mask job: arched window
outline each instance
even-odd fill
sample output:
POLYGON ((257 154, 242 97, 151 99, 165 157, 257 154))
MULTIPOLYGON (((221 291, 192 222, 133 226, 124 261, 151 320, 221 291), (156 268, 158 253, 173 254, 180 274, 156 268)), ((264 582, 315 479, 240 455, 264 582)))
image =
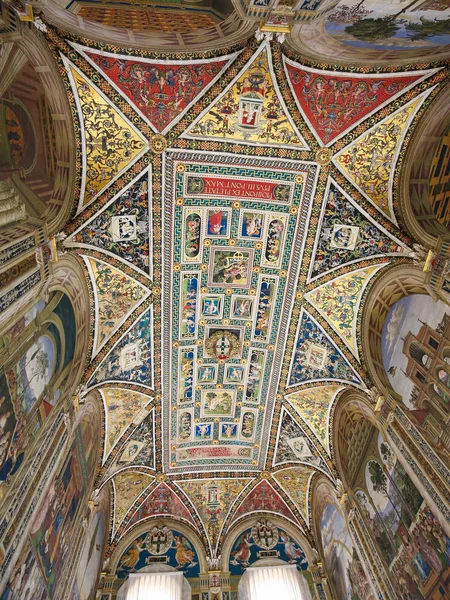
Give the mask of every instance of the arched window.
POLYGON ((443 399, 446 404, 449 404, 450 400, 450 395, 445 392, 441 387, 436 384, 433 384, 433 389, 436 394, 443 399))

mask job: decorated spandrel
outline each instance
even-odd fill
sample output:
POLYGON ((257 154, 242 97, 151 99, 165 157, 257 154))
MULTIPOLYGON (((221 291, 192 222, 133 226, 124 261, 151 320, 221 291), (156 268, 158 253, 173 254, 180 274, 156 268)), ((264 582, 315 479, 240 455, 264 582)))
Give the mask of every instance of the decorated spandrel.
POLYGON ((272 65, 272 59, 270 47, 264 43, 232 82, 218 97, 195 121, 183 136, 189 139, 214 139, 222 141, 238 141, 245 144, 259 144, 300 149, 308 149, 306 144, 295 125, 281 97, 272 65))
POLYGON ((123 115, 119 111, 116 106, 73 65, 67 60, 63 58, 74 92, 80 121, 82 126, 83 155, 83 173, 82 188, 78 208, 79 212, 92 201, 148 150, 148 142, 135 126, 123 115))
POLYGON ((224 521, 232 507, 241 493, 251 480, 250 478, 235 479, 209 479, 185 481, 177 481, 176 483, 180 488, 189 498, 196 510, 204 526, 212 550, 214 549, 219 537, 224 521))
POLYGON ((339 277, 305 294, 305 298, 310 302, 333 328, 356 357, 359 357, 356 334, 358 313, 364 291, 372 278, 378 271, 389 263, 383 263, 378 265, 362 268, 339 277))
POLYGON ((390 256, 396 256, 407 253, 406 245, 379 224, 338 185, 333 180, 329 179, 320 218, 317 236, 315 242, 309 272, 310 281, 316 280, 322 276, 343 266, 365 260, 369 257, 390 256))
POLYGON ((146 405, 151 401, 150 397, 138 392, 122 388, 115 387, 99 389, 104 403, 106 416, 105 423, 105 440, 104 453, 105 457, 109 454, 110 450, 125 431, 134 421, 143 410, 146 405))
POLYGON ((278 483, 288 495, 294 503, 304 518, 307 524, 309 524, 309 516, 308 493, 310 482, 316 470, 303 467, 295 467, 281 470, 274 473, 273 476, 278 483))
POLYGON ((256 512, 261 511, 279 514, 298 525, 298 520, 294 515, 292 511, 288 506, 286 502, 268 481, 263 480, 254 487, 237 507, 232 515, 231 524, 246 515, 250 515, 256 512))
POLYGON ((387 117, 360 136, 352 143, 336 154, 333 160, 338 167, 345 175, 370 201, 375 207, 394 223, 398 224, 394 213, 392 184, 395 168, 404 139, 412 120, 431 90, 427 90, 387 117))
POLYGON ((152 489, 148 495, 142 502, 131 517, 127 524, 127 529, 129 529, 134 525, 143 520, 149 517, 158 515, 163 516, 174 516, 178 519, 183 519, 195 527, 196 525, 192 518, 191 513, 175 492, 164 483, 160 483, 156 488, 152 489))
POLYGON ((131 266, 150 277, 152 273, 151 238, 151 213, 150 209, 151 181, 150 173, 140 175, 122 190, 98 212, 66 239, 65 245, 72 244, 86 248, 95 248, 124 261, 127 266, 131 266))
POLYGON ((336 396, 345 387, 337 385, 324 385, 324 386, 308 388, 290 394, 286 397, 289 402, 296 410, 306 424, 310 427, 322 444, 325 449, 329 452, 329 423, 331 410, 336 396))
POLYGON ((151 389, 153 382, 152 334, 153 330, 152 315, 152 306, 140 315, 125 334, 120 338, 93 373, 88 383, 89 387, 104 383, 118 381, 136 383, 146 388, 151 389))
POLYGON ((269 433, 264 421, 274 397, 268 391, 274 355, 281 340, 279 327, 283 313, 290 307, 297 268, 289 269, 289 265, 298 265, 305 241, 302 236, 314 187, 315 166, 289 162, 272 165, 271 161, 242 160, 240 165, 225 155, 195 154, 186 161, 168 153, 166 177, 174 187, 177 201, 168 198, 167 207, 171 209, 171 220, 166 222, 165 295, 170 300, 171 330, 166 341, 172 376, 165 383, 170 404, 165 405, 167 434, 167 468, 179 472, 195 465, 203 470, 215 465, 231 469, 234 464, 255 469, 264 459, 258 448, 265 447, 260 438, 269 433))
POLYGON ((285 68, 290 86, 300 110, 319 142, 326 146, 331 144, 357 125, 431 74, 437 70, 417 71, 411 73, 364 75, 357 73, 347 73, 321 70, 301 65, 284 57, 285 68))
POLYGON ((291 362, 288 385, 290 387, 309 381, 336 380, 343 382, 361 383, 360 377, 325 331, 309 313, 302 306, 295 341, 294 351, 291 362))
POLYGON ((108 80, 115 89, 124 96, 157 133, 165 133, 175 125, 191 107, 194 103, 198 101, 221 76, 230 64, 236 58, 237 53, 209 60, 160 61, 94 50, 79 45, 73 44, 108 80))
POLYGON ((94 292, 96 316, 96 328, 94 340, 93 357, 97 354, 132 313, 149 295, 150 291, 136 280, 101 260, 88 257, 83 257, 90 275, 94 292))
POLYGON ((125 434, 125 439, 121 438, 121 445, 117 454, 113 462, 109 467, 107 471, 108 476, 127 467, 138 467, 142 466, 153 470, 155 467, 155 426, 154 409, 152 408, 149 412, 134 429, 130 425, 125 434))
POLYGON ((128 511, 137 499, 154 480, 149 474, 133 471, 124 471, 117 474, 113 479, 114 487, 114 532, 115 532, 128 511))
POLYGON ((277 441, 274 455, 273 466, 277 466, 286 463, 302 463, 320 470, 329 475, 329 470, 325 462, 319 453, 317 448, 304 429, 300 424, 300 420, 296 421, 289 411, 283 408, 281 412, 281 417, 277 435, 277 441))

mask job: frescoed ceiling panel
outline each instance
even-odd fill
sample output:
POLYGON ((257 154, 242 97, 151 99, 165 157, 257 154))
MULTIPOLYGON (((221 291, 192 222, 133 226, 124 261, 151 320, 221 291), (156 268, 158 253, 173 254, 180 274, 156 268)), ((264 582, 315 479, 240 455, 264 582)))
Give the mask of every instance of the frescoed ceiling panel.
POLYGON ((401 146, 413 118, 426 98, 430 93, 431 89, 427 90, 406 104, 362 135, 356 140, 337 154, 333 159, 338 167, 344 174, 369 200, 379 210, 396 225, 397 223, 393 207, 393 196, 392 183, 395 167, 401 146))
POLYGON ((164 134, 178 122, 194 103, 198 101, 221 76, 238 54, 234 53, 217 59, 201 60, 158 61, 146 59, 132 60, 126 55, 101 51, 93 51, 77 44, 72 44, 91 64, 101 72, 118 92, 125 95, 140 115, 147 121, 155 132, 164 134))
POLYGON ((64 247, 84 262, 91 292, 92 358, 85 371, 84 391, 97 390, 105 405, 103 462, 97 483, 100 487, 113 479, 117 497, 111 551, 127 530, 145 520, 166 515, 195 526, 212 555, 219 553, 226 531, 233 522, 251 512, 274 513, 295 522, 308 534, 310 481, 317 471, 336 482, 330 421, 337 396, 346 388, 364 390, 372 385, 360 359, 360 314, 372 285, 390 265, 412 261, 411 241, 398 226, 397 175, 412 129, 438 91, 446 73, 436 65, 423 64, 402 69, 349 69, 303 61, 276 43, 249 41, 246 45, 214 52, 168 55, 95 44, 85 39, 66 40, 53 28, 45 34, 54 46, 79 131, 78 200, 76 215, 66 228, 64 247))
POLYGON ((78 206, 80 210, 97 198, 103 191, 127 169, 142 156, 148 148, 148 143, 143 135, 114 105, 97 87, 85 77, 79 69, 63 58, 73 90, 81 124, 83 151, 83 172, 82 189, 78 206))

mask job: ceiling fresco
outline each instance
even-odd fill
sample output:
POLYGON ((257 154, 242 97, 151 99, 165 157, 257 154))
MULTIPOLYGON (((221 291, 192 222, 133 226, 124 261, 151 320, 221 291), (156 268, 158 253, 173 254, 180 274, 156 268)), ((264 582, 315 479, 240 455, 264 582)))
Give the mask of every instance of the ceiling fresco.
MULTIPOLYGON (((46 36, 60 64, 77 132, 78 179, 76 212, 64 231, 66 251, 77 254, 90 288, 92 328, 91 359, 85 371, 83 393, 97 394, 104 406, 104 443, 97 487, 112 486, 114 499, 108 556, 124 534, 147 518, 168 516, 195 527, 212 556, 219 554, 226 530, 249 513, 277 514, 300 527, 310 537, 310 483, 318 473, 335 482, 334 441, 331 436, 334 405, 346 388, 366 390, 371 386, 361 352, 361 311, 372 284, 391 264, 411 261, 411 242, 399 225, 396 190, 401 159, 416 123, 439 90, 446 73, 439 65, 414 65, 389 72, 347 69, 301 61, 274 43, 250 41, 246 46, 215 53, 164 56, 103 45, 100 49, 86 39, 69 39, 49 26, 46 36)), ((123 572, 142 561, 145 543, 137 539, 120 560, 123 572)), ((198 569, 195 553, 175 527, 171 534, 189 559, 184 568, 198 569)), ((286 552, 296 552, 286 537, 286 552)), ((233 564, 241 565, 237 547, 233 564)))

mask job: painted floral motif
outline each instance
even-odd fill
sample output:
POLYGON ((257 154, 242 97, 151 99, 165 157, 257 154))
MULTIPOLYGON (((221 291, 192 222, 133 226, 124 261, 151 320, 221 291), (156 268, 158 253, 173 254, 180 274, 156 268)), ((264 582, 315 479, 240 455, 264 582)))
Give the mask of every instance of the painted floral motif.
POLYGON ((296 518, 285 502, 268 481, 263 480, 253 489, 238 507, 233 516, 233 522, 247 514, 251 514, 257 511, 266 511, 280 514, 292 521, 297 522, 296 518))
POLYGON ((264 48, 249 62, 237 78, 194 124, 187 133, 187 137, 196 137, 218 139, 222 141, 237 141, 273 145, 287 145, 299 148, 306 147, 295 129, 278 95, 278 90, 269 66, 268 49, 264 48))
POLYGON ((301 68, 294 63, 286 62, 286 71, 298 103, 323 144, 327 145, 362 119, 386 102, 390 100, 419 79, 420 75, 409 74, 393 77, 368 77, 341 75, 335 73, 301 68))
POLYGON ((356 329, 357 313, 361 297, 370 279, 383 265, 376 265, 349 273, 321 286, 304 296, 323 316, 341 337, 349 348, 357 355, 356 329))
POLYGON ((121 523, 128 511, 141 494, 150 484, 154 478, 144 473, 137 473, 134 471, 126 471, 118 474, 114 477, 115 499, 114 530, 117 530, 118 525, 121 523))
POLYGON ((94 354, 99 351, 131 313, 149 293, 142 285, 122 272, 101 261, 86 257, 85 258, 94 284, 97 316, 96 323, 97 328, 94 347, 94 354))
POLYGON ((398 152, 412 118, 422 103, 425 97, 423 94, 418 97, 373 127, 338 154, 334 159, 339 167, 352 183, 356 185, 380 211, 392 221, 396 222, 392 207, 392 200, 389 184, 396 162, 398 152))
POLYGON ((384 231, 373 221, 364 215, 355 203, 345 196, 340 189, 331 182, 326 198, 326 203, 323 209, 321 226, 313 259, 311 273, 313 279, 345 264, 368 258, 370 256, 376 256, 388 254, 397 254, 404 249, 398 241, 384 231))
POLYGON ((152 377, 152 347, 151 343, 152 335, 152 326, 151 309, 147 309, 144 313, 136 322, 118 343, 107 355, 98 368, 89 382, 90 386, 95 385, 103 381, 125 381, 139 383, 151 387, 152 377))
POLYGON ((202 93, 206 91, 227 64, 227 60, 178 64, 157 63, 135 60, 129 60, 104 53, 85 52, 89 57, 114 83, 131 101, 158 132, 162 132, 170 127, 202 93))
POLYGON ((326 450, 328 447, 328 414, 330 406, 339 390, 343 389, 342 386, 330 385, 310 388, 291 394, 287 398, 290 403, 297 411, 303 419, 311 427, 326 450))
POLYGON ((301 315, 289 380, 290 386, 302 383, 310 380, 325 379, 335 379, 359 383, 359 378, 336 346, 312 317, 303 309, 301 315))
POLYGON ((74 242, 96 247, 111 253, 127 261, 148 275, 150 267, 150 252, 149 203, 148 176, 144 175, 126 190, 121 192, 117 198, 106 207, 71 238, 74 242))
POLYGON ((72 67, 68 66, 73 79, 79 103, 85 138, 84 156, 86 161, 85 170, 85 185, 84 196, 82 204, 85 205, 91 201, 113 181, 121 172, 132 164, 146 148, 145 140, 118 111, 112 104, 108 101, 76 70, 72 67))
POLYGON ((274 477, 279 484, 289 496, 296 505, 298 509, 304 517, 307 522, 309 513, 308 506, 308 485, 312 475, 316 471, 303 467, 302 468, 294 467, 295 468, 284 469, 273 474, 274 477))

